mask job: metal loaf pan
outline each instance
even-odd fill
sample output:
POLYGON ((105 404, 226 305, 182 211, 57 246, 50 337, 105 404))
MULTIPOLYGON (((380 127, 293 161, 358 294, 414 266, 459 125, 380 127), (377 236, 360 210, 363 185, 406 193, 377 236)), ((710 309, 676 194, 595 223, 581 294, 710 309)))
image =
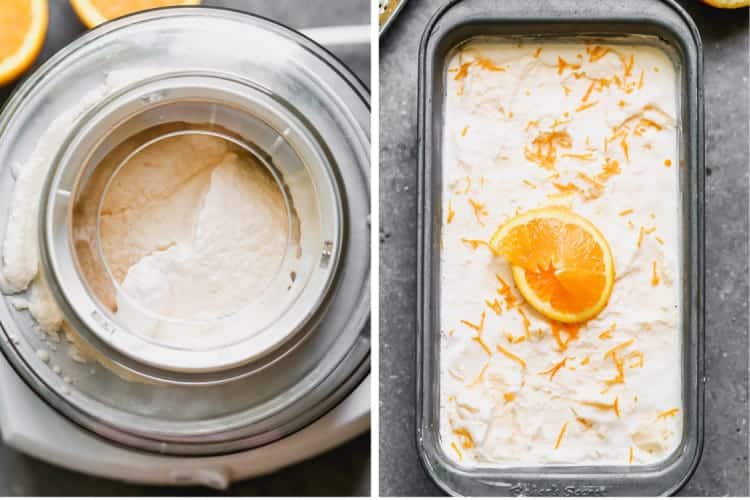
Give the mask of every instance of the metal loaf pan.
POLYGON ((379 16, 379 36, 382 36, 391 26, 406 4, 407 0, 389 0, 388 5, 384 13, 379 16))
POLYGON ((419 52, 418 261, 417 358, 417 445, 424 467, 435 482, 447 492, 456 495, 546 495, 648 496, 673 494, 690 478, 701 456, 703 439, 704 383, 704 145, 702 63, 702 46, 698 31, 686 12, 672 0, 630 0, 626 2, 611 2, 600 0, 505 0, 451 0, 436 12, 425 29, 419 52), (683 439, 674 453, 664 461, 651 465, 615 466, 568 466, 472 468, 458 466, 444 454, 439 442, 440 346, 440 236, 443 217, 441 206, 443 116, 445 69, 451 51, 466 41, 478 37, 513 37, 557 40, 575 38, 620 38, 634 35, 655 38, 673 57, 678 68, 680 107, 678 125, 682 251, 680 262, 682 268, 683 430, 683 439))

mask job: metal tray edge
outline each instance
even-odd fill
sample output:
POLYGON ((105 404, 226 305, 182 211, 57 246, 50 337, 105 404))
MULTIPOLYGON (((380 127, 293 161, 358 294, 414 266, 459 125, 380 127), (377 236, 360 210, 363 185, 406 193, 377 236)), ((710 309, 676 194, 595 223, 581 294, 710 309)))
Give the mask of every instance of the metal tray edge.
MULTIPOLYGON (((697 359, 697 410, 699 415, 696 432, 696 447, 683 476, 670 487, 658 493, 662 495, 673 495, 681 489, 693 475, 701 459, 704 446, 704 431, 703 418, 705 399, 705 368, 704 351, 705 329, 705 178, 704 159, 705 153, 704 138, 705 132, 704 113, 703 64, 703 44, 697 27, 688 13, 674 0, 659 0, 676 13, 691 33, 691 41, 696 54, 695 61, 695 110, 697 117, 695 131, 695 143, 690 146, 694 149, 696 184, 697 189, 695 234, 698 240, 695 284, 697 289, 695 327, 697 331, 695 351, 697 359)), ((426 95, 428 44, 435 28, 447 11, 464 0, 448 0, 436 10, 427 23, 420 40, 418 55, 418 140, 417 191, 417 276, 416 361, 421 365, 426 354, 423 345, 426 339, 424 330, 425 310, 425 276, 431 272, 426 267, 425 248, 425 208, 428 174, 425 162, 426 150, 425 133, 427 124, 425 114, 429 99, 431 104, 431 96, 426 95)), ((447 493, 456 496, 467 494, 455 490, 438 476, 428 450, 424 447, 423 434, 423 411, 417 407, 415 441, 418 457, 428 475, 434 483, 447 493)), ((416 380, 417 401, 421 402, 421 395, 426 389, 422 369, 417 369, 416 380)))

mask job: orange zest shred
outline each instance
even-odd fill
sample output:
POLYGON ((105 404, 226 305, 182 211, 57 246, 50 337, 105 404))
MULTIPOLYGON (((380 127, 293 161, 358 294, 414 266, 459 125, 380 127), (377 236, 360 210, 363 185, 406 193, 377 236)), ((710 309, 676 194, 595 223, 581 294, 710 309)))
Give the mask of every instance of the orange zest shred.
POLYGON ((603 411, 607 411, 612 410, 619 418, 620 414, 619 403, 619 398, 615 397, 614 401, 610 404, 601 402, 593 401, 582 401, 581 404, 598 409, 603 411))
POLYGON ((584 94, 581 99, 581 102, 584 103, 587 101, 595 87, 596 83, 595 81, 592 81, 584 94))
POLYGON ((598 338, 603 340, 607 339, 611 339, 613 335, 612 335, 618 324, 614 323, 611 326, 598 335, 598 338))
POLYGON ((652 268, 651 285, 655 287, 659 285, 660 281, 659 272, 658 274, 657 268, 657 264, 654 260, 652 264, 652 268))
POLYGON ((560 156, 567 158, 576 159, 584 161, 588 161, 593 159, 593 155, 590 153, 582 153, 584 154, 577 153, 565 153, 560 156))
POLYGON ((660 413, 657 415, 657 419, 665 418, 669 417, 673 417, 677 415, 679 411, 679 409, 675 407, 660 413))
POLYGON ((522 182, 526 185, 532 188, 532 189, 536 189, 537 187, 535 184, 528 180, 524 179, 522 182))
POLYGON ((584 173, 579 171, 576 176, 593 187, 597 189, 603 189, 604 185, 600 182, 584 173))
POLYGON ((483 310, 479 324, 475 324, 469 321, 465 320, 460 320, 461 323, 476 331, 480 336, 483 331, 485 322, 486 314, 483 310))
POLYGON ((570 408, 577 421, 578 422, 587 430, 593 427, 594 423, 590 420, 586 418, 582 417, 576 412, 574 408, 570 408))
POLYGON ((461 238, 461 242, 466 244, 472 247, 473 250, 475 250, 480 246, 486 246, 491 250, 492 250, 487 241, 481 240, 471 239, 465 238, 461 238))
POLYGON ((617 357, 617 354, 613 352, 611 356, 617 370, 617 374, 614 378, 610 379, 604 381, 606 386, 602 393, 606 393, 612 386, 625 383, 623 361, 617 357))
MULTIPOLYGON (((496 274, 496 278, 500 284, 500 288, 497 289, 497 293, 503 297, 505 301, 506 307, 510 309, 514 307, 517 301, 517 299, 512 292, 510 285, 498 274, 496 274)), ((522 316, 525 315, 521 311, 522 316)))
POLYGON ((648 118, 643 117, 639 119, 638 127, 643 128, 649 128, 647 127, 653 128, 658 131, 659 131, 663 130, 664 126, 648 118))
POLYGON ((457 455, 459 459, 460 460, 464 459, 463 458, 462 454, 455 442, 451 442, 451 447, 453 448, 457 455))
POLYGON ((519 307, 517 310, 520 316, 521 316, 522 322, 526 336, 528 337, 530 336, 530 332, 529 330, 530 326, 530 322, 528 318, 528 317, 523 309, 519 307))
POLYGON ((565 366, 568 360, 573 358, 568 357, 564 357, 563 359, 555 364, 551 367, 546 370, 538 373, 541 375, 549 375, 549 380, 552 380, 558 371, 565 366))
POLYGON ((593 427, 594 423, 590 420, 580 416, 576 416, 576 421, 578 421, 585 429, 589 429, 593 427))
POLYGON ((481 336, 482 335, 477 335, 473 337, 470 339, 478 343, 487 354, 488 356, 492 356, 492 352, 491 350, 484 341, 481 336))
POLYGON ((627 141, 625 137, 624 136, 620 142, 620 145, 623 151, 623 153, 625 157, 628 162, 630 161, 629 152, 629 147, 627 141))
POLYGON ((507 403, 515 400, 516 396, 514 393, 510 392, 507 392, 503 394, 504 401, 507 403))
POLYGON ((569 94, 573 91, 568 87, 563 85, 563 90, 566 96, 571 95, 569 94))
POLYGON ((666 167, 670 167, 672 163, 670 159, 665 159, 664 162, 664 166, 666 167))
POLYGON ((631 76, 634 63, 634 54, 630 54, 629 58, 625 59, 623 56, 624 73, 624 77, 627 79, 630 75, 631 76))
POLYGON ((626 216, 631 214, 635 212, 634 211, 631 207, 631 209, 627 209, 622 211, 617 214, 620 216, 626 216))
POLYGON ((564 119, 556 118, 551 125, 551 129, 555 129, 559 126, 563 124, 568 123, 572 120, 568 119, 564 119))
POLYGON ((476 378, 469 386, 469 387, 473 387, 479 384, 483 381, 485 372, 489 365, 489 361, 486 361, 478 374, 476 378))
POLYGON ((562 194, 568 194, 579 193, 582 191, 580 187, 570 182, 566 183, 568 184, 554 183, 553 182, 553 186, 562 194))
POLYGON ((542 47, 538 47, 533 54, 534 59, 535 58, 538 58, 540 55, 542 51, 542 47))
POLYGON ((633 448, 632 445, 629 449, 629 459, 628 463, 631 464, 633 463, 634 456, 633 452, 633 448))
POLYGON ((645 234, 644 229, 646 229, 642 226, 641 226, 639 231, 639 235, 637 243, 637 247, 640 248, 642 244, 645 234))
POLYGON ((604 182, 611 177, 622 172, 619 166, 619 162, 613 159, 607 158, 602 166, 602 171, 595 176, 600 181, 604 182))
POLYGON ((583 366, 588 365, 590 361, 590 356, 588 355, 584 357, 580 364, 583 366))
POLYGON ((525 360, 508 350, 498 343, 496 346, 498 351, 510 359, 520 364, 523 369, 528 368, 525 360))
POLYGON ((587 48, 587 52, 589 55, 589 62, 596 62, 610 52, 610 48, 599 46, 596 46, 587 48))
POLYGON ((567 131, 559 131, 553 130, 548 132, 543 132, 533 139, 530 147, 525 145, 524 150, 526 159, 534 163, 547 170, 554 170, 558 152, 558 148, 569 149, 572 147, 572 139, 567 131))
POLYGON ((464 194, 468 194, 471 189, 472 183, 472 179, 470 176, 466 176, 467 185, 466 186, 464 192, 464 194))
POLYGON ((627 357, 632 362, 629 364, 629 368, 635 368, 644 366, 644 354, 639 351, 635 351, 630 353, 627 357))
POLYGON ((459 429, 454 429, 453 432, 456 436, 458 436, 461 443, 462 448, 469 449, 474 447, 474 441, 470 433, 464 427, 459 429))
POLYGON ((527 337, 524 335, 518 337, 514 337, 512 333, 506 332, 503 334, 510 344, 517 344, 525 341, 527 337))
POLYGON ((628 347, 634 343, 634 339, 630 339, 615 346, 609 350, 604 354, 604 359, 606 359, 611 356, 612 356, 619 350, 624 349, 628 347))
POLYGON ((590 108, 592 108, 598 104, 599 104, 599 101, 591 101, 591 102, 584 104, 582 104, 576 108, 576 113, 580 113, 580 112, 590 108))
POLYGON ((472 63, 470 62, 466 62, 461 64, 457 71, 455 77, 454 75, 454 80, 458 81, 464 78, 468 75, 468 70, 472 63))
POLYGON ((637 243, 637 247, 640 248, 642 244, 644 237, 649 234, 653 233, 656 229, 655 227, 647 228, 643 226, 640 227, 638 242, 637 243))
POLYGON ((467 134, 469 127, 468 125, 465 125, 461 131, 460 135, 463 137, 467 134))
POLYGON ((661 245, 665 244, 664 243, 664 241, 661 237, 657 236, 656 235, 655 240, 661 245))
POLYGON ((447 216, 446 221, 449 225, 450 224, 455 216, 455 211, 452 206, 452 202, 453 201, 449 200, 448 205, 447 216))
POLYGON ((502 66, 498 66, 494 64, 491 60, 485 57, 480 57, 476 59, 475 63, 483 69, 494 72, 502 72, 506 71, 506 68, 502 66))
POLYGON ((470 66, 474 64, 485 70, 496 72, 502 72, 507 70, 504 67, 495 65, 489 58, 479 57, 477 59, 467 62, 461 64, 456 72, 453 80, 460 80, 465 78, 468 74, 470 66))
POLYGON ((550 327, 552 335, 557 343, 559 352, 562 352, 566 351, 568 346, 572 340, 577 339, 581 324, 573 323, 568 324, 559 322, 553 320, 549 320, 548 323, 550 327), (562 339, 562 333, 566 333, 566 338, 562 339))
POLYGON ((496 315, 500 315, 502 313, 502 309, 500 304, 497 298, 494 298, 493 301, 488 300, 490 299, 485 299, 485 303, 490 309, 494 311, 496 315))
POLYGON ((566 421, 562 426, 556 440, 554 445, 554 449, 558 449, 564 436, 566 432, 568 423, 566 421))
POLYGON ((484 222, 481 219, 482 216, 487 216, 488 214, 484 204, 477 201, 469 197, 468 202, 471 206, 473 210, 475 217, 480 225, 484 226, 484 222))
POLYGON ((644 82, 644 70, 641 70, 641 71, 638 84, 637 87, 638 89, 642 89, 644 82))

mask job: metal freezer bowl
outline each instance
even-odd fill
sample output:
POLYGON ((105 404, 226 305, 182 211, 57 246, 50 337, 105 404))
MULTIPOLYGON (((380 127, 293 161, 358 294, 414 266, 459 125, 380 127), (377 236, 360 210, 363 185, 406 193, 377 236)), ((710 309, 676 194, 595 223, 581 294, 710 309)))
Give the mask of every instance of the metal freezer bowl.
POLYGON ((704 180, 702 48, 698 32, 688 15, 672 0, 634 0, 627 2, 605 2, 594 0, 559 0, 555 2, 512 0, 500 3, 488 0, 454 0, 447 3, 433 16, 424 32, 419 53, 418 260, 417 363, 417 444, 423 465, 436 483, 447 492, 456 495, 588 495, 637 496, 664 495, 674 493, 690 478, 701 456, 703 441, 704 369, 704 180), (638 35, 656 38, 678 59, 681 113, 678 132, 680 159, 684 164, 680 174, 682 255, 683 353, 683 439, 675 452, 663 462, 642 466, 565 466, 482 468, 459 467, 444 454, 439 442, 439 367, 440 359, 439 322, 441 201, 441 179, 444 79, 445 64, 451 51, 463 42, 475 37, 568 38, 619 38, 638 35))

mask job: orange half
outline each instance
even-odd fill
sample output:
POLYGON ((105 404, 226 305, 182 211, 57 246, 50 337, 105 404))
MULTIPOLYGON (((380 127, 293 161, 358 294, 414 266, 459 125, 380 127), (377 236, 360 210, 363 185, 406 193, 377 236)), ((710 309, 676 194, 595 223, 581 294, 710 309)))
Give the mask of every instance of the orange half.
POLYGON ((145 10, 163 7, 192 5, 196 5, 200 4, 200 0, 70 0, 71 5, 79 18, 87 28, 92 28, 107 21, 126 15, 145 10))
POLYGON ((14 80, 30 67, 42 48, 48 27, 48 6, 46 0, 7 0, 0 3, 0 86, 14 80))
POLYGON ((587 321, 601 312, 607 304, 612 292, 615 278, 614 261, 610 247, 602 233, 587 219, 565 208, 550 207, 528 211, 514 217, 497 229, 490 242, 492 249, 510 262, 514 280, 520 292, 528 303, 540 313, 547 317, 563 323, 577 323, 587 321))
POLYGON ((733 9, 750 6, 750 0, 701 0, 705 3, 714 7, 725 9, 733 9))

